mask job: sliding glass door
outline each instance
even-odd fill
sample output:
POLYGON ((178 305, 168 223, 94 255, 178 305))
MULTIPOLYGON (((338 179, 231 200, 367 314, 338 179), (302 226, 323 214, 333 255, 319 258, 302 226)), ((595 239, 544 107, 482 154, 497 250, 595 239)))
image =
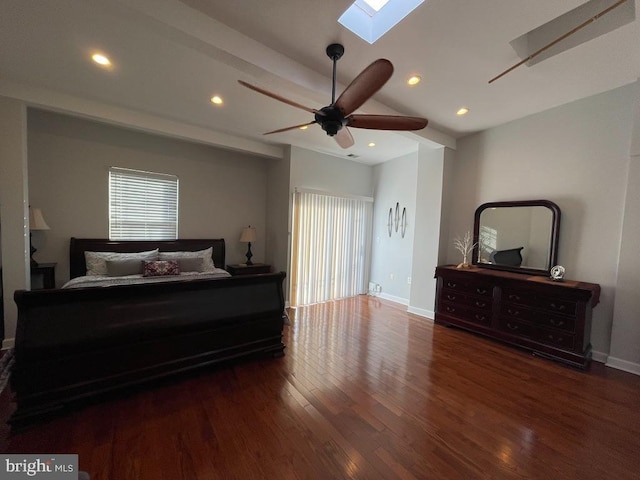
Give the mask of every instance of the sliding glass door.
POLYGON ((304 305, 338 299, 365 293, 367 288, 369 269, 372 205, 372 199, 337 196, 303 190, 294 192, 292 243, 291 306, 304 305))

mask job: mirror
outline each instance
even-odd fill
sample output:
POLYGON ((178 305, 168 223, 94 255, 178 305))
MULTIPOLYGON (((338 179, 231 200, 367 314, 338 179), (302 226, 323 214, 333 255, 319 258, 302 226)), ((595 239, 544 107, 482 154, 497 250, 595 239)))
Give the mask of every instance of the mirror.
POLYGON ((550 268, 557 263, 557 252, 560 218, 560 208, 554 203, 547 200, 531 200, 529 201, 498 202, 486 203, 476 209, 474 224, 474 246, 472 263, 481 267, 548 276, 550 268))

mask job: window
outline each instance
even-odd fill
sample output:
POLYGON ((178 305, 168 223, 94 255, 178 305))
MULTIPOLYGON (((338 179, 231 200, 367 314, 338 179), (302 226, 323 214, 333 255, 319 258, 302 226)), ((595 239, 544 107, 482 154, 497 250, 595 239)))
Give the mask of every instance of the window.
POLYGON ((311 304, 333 300, 365 293, 368 276, 372 206, 372 199, 339 197, 310 191, 295 191, 294 199, 292 250, 291 306, 311 304))
POLYGON ((109 171, 109 239, 114 240, 173 240, 177 238, 178 226, 178 178, 173 175, 155 173, 112 167, 109 171))

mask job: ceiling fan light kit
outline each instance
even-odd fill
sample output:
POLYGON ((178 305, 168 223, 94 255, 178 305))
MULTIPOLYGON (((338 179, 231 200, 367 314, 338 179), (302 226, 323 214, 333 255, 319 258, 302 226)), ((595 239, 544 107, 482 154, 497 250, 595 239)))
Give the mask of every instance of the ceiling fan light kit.
POLYGON ((243 81, 239 80, 241 85, 274 99, 314 114, 314 121, 307 123, 278 129, 264 134, 273 134, 295 129, 312 124, 317 124, 343 148, 350 148, 354 143, 353 138, 347 127, 367 129, 386 130, 419 130, 425 127, 428 122, 426 118, 402 116, 356 114, 352 113, 359 108, 387 82, 393 73, 393 66, 389 60, 383 59, 376 60, 366 68, 350 83, 336 101, 336 73, 337 61, 344 55, 344 47, 338 43, 329 45, 326 49, 326 53, 333 63, 332 94, 331 104, 316 110, 305 106, 243 81))

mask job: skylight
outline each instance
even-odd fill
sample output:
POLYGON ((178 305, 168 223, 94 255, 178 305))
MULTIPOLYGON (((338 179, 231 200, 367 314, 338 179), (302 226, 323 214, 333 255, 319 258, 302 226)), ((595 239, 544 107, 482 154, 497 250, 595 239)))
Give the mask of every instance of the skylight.
POLYGON ((338 20, 338 22, 369 43, 372 44, 380 38, 423 2, 425 0, 356 0, 342 15, 338 20))

